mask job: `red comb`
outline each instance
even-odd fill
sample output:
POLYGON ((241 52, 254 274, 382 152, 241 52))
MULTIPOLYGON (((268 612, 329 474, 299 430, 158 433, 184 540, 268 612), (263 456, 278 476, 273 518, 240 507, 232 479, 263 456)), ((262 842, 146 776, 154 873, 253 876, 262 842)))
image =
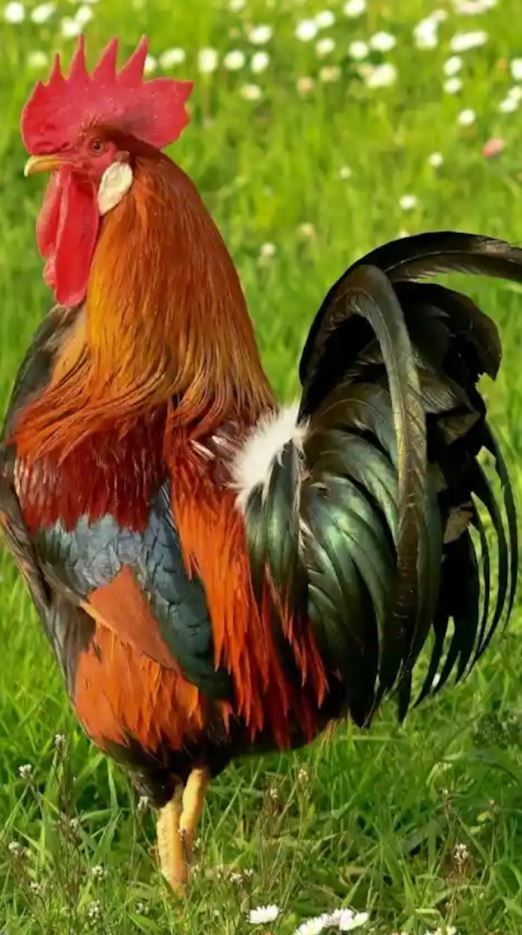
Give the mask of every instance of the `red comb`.
POLYGON ((184 104, 192 89, 192 82, 162 78, 145 81, 143 75, 148 46, 148 38, 142 37, 135 51, 120 70, 116 71, 118 41, 115 37, 108 44, 90 75, 85 65, 84 36, 78 39, 67 79, 62 73, 60 57, 56 55, 47 83, 38 81, 22 113, 21 132, 24 145, 30 154, 39 155, 60 151, 73 144, 81 131, 88 126, 97 124, 110 126, 132 135, 158 148, 162 148, 175 140, 189 121, 184 104))

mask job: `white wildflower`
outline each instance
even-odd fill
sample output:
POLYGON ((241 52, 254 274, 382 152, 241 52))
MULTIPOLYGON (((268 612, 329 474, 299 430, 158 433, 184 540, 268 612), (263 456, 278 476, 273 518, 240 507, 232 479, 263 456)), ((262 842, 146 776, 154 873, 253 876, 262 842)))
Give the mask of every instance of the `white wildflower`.
POLYGON ((14 0, 6 4, 3 13, 4 19, 7 23, 14 24, 19 24, 23 22, 25 18, 25 8, 23 4, 14 0))
POLYGON ((151 803, 150 797, 146 795, 140 795, 138 800, 137 807, 138 812, 141 813, 147 810, 151 803))
POLYGON ((159 59, 160 64, 163 69, 168 69, 176 66, 182 63, 186 60, 186 53, 184 49, 178 47, 174 47, 164 51, 160 56, 159 59))
POLYGON ((61 33, 64 38, 74 38, 80 35, 82 31, 81 23, 76 20, 69 17, 66 17, 61 20, 60 27, 61 33))
POLYGON ((264 259, 271 259, 276 255, 277 249, 275 244, 271 242, 266 242, 261 245, 260 250, 260 257, 264 259))
POLYGON ((349 909, 340 909, 331 914, 331 923, 338 926, 339 932, 345 932, 352 931, 365 925, 369 918, 369 914, 366 912, 361 912, 355 913, 349 909))
POLYGON ((208 47, 200 49, 198 56, 198 67, 201 74, 210 74, 216 71, 218 64, 218 53, 216 49, 208 47))
POLYGON ((312 19, 304 19, 299 22, 296 27, 295 34, 298 39, 304 42, 311 41, 317 36, 318 28, 316 21, 312 19))
POLYGON ((454 0, 454 6, 456 14, 464 15, 468 15, 472 16, 484 13, 496 6, 497 0, 454 0))
POLYGON ((83 27, 91 20, 93 16, 93 12, 90 6, 86 5, 81 5, 78 9, 75 14, 74 19, 76 23, 83 27))
POLYGON ((381 30, 372 36, 369 41, 370 48, 375 51, 382 52, 387 52, 393 49, 396 44, 396 38, 390 33, 381 30))
POLYGON ((236 49, 237 50, 232 50, 226 54, 223 60, 224 67, 228 70, 233 71, 240 70, 245 64, 246 58, 244 53, 240 50, 236 49))
POLYGON ((319 29, 329 28, 334 25, 335 21, 335 16, 333 12, 328 9, 319 12, 315 17, 315 23, 319 29))
POLYGON ((453 53, 462 53, 482 46, 488 41, 488 34, 483 30, 476 30, 465 33, 457 33, 452 39, 450 43, 450 48, 453 53))
POLYGON ((89 921, 97 921, 101 920, 102 916, 102 909, 101 905, 99 901, 91 901, 87 906, 86 910, 86 914, 89 921))
POLYGON ((314 917, 304 922, 295 930, 294 935, 318 935, 331 926, 331 919, 329 914, 325 913, 319 916, 314 917))
POLYGON ((66 738, 65 734, 61 733, 56 733, 54 736, 53 743, 55 750, 62 750, 66 743, 66 738))
POLYGON ((31 12, 31 20, 38 25, 47 22, 54 12, 55 8, 55 3, 43 3, 36 6, 31 12))
POLYGON ((339 80, 341 76, 341 68, 336 65, 331 66, 325 66, 319 70, 319 79, 324 83, 332 83, 339 80))
POLYGON ((429 155, 428 159, 428 163, 432 168, 436 169, 440 168, 443 164, 444 158, 441 152, 435 151, 429 155))
POLYGON ((399 200, 399 206, 403 211, 408 212, 413 210, 417 207, 418 201, 417 197, 412 194, 404 194, 399 200))
POLYGON ((240 88, 240 93, 243 98, 248 101, 259 101, 262 97, 262 92, 261 88, 257 85, 253 83, 247 83, 240 88))
POLYGON ((254 74, 259 74, 265 71, 269 64, 270 58, 267 52, 260 50, 255 53, 252 57, 250 63, 250 68, 254 74))
POLYGON ((461 58, 457 55, 453 55, 445 62, 443 68, 444 74, 448 77, 452 77, 456 75, 461 71, 463 62, 461 58))
POLYGON ((414 39, 416 47, 420 49, 432 49, 437 47, 438 41, 438 22, 432 17, 428 17, 419 22, 413 30, 414 39))
POLYGON ((306 96, 311 93, 315 85, 315 82, 313 78, 309 76, 302 76, 297 79, 296 88, 300 96, 306 96))
MULTIPOLYGON (((309 222, 304 224, 300 225, 300 230, 303 235, 304 236, 312 238, 315 238, 316 234, 315 228, 309 222)), ((299 783, 305 784, 310 781, 310 774, 309 770, 305 767, 300 767, 298 771, 297 778, 299 783)))
POLYGON ((144 74, 149 75, 156 71, 158 63, 156 58, 152 54, 147 54, 144 65, 144 74))
POLYGON ((434 9, 431 14, 431 18, 435 20, 437 23, 441 23, 448 19, 448 11, 442 8, 434 9))
POLYGON ((459 93, 462 89, 462 80, 457 76, 451 77, 446 80, 443 85, 444 91, 449 94, 455 94, 459 93))
POLYGON ((29 885, 30 889, 33 894, 38 895, 41 893, 42 887, 40 883, 36 881, 31 881, 29 885))
POLYGON ((47 53, 42 50, 34 50, 29 53, 27 59, 27 63, 30 68, 37 69, 44 68, 48 65, 49 61, 49 57, 47 53))
POLYGON ((508 96, 502 100, 499 105, 499 111, 502 113, 513 113, 518 109, 519 105, 519 101, 516 97, 508 96))
POLYGON ((516 58, 511 60, 510 69, 513 80, 518 81, 522 81, 522 58, 516 58))
POLYGON ((273 32, 272 27, 266 24, 262 24, 253 27, 248 33, 248 38, 251 43, 255 45, 264 45, 272 38, 273 32))
POLYGON ((8 845, 8 850, 10 854, 14 857, 21 859, 26 855, 27 851, 25 847, 17 841, 11 841, 8 845))
POLYGON ((329 37, 324 37, 319 40, 316 45, 316 51, 317 55, 321 58, 325 57, 331 53, 335 48, 335 42, 333 38, 329 37))
POLYGON ((249 922, 256 925, 270 923, 276 921, 280 914, 280 910, 277 906, 272 904, 273 905, 261 906, 251 910, 250 911, 248 917, 249 922))
POLYGON ((338 177, 342 180, 347 180, 351 178, 353 173, 351 168, 346 165, 342 165, 338 172, 338 177))
POLYGON ((363 14, 366 10, 366 0, 347 0, 343 7, 343 11, 346 16, 351 18, 355 18, 363 14))
POLYGON ((232 12, 240 12, 244 7, 246 3, 246 0, 230 0, 229 5, 229 10, 232 12))
POLYGON ((97 881, 101 881, 107 878, 108 872, 103 866, 98 864, 93 866, 91 870, 92 877, 97 881))
POLYGON ((18 771, 20 778, 26 780, 30 779, 33 773, 33 766, 28 763, 19 766, 18 771))
MULTIPOLYGON (((465 127, 471 126, 475 122, 476 118, 476 114, 474 110, 470 108, 467 108, 460 112, 457 118, 457 122, 460 126, 465 127)), ((435 682, 432 683, 435 684, 435 682)))
POLYGON ((509 89, 507 93, 507 97, 515 100, 519 103, 522 99, 522 88, 518 84, 509 89))
POLYGON ((369 52, 369 48, 366 42, 362 40, 354 40, 349 44, 348 49, 348 53, 351 58, 357 61, 361 61, 368 57, 369 52))
POLYGON ((454 848, 453 855, 456 864, 460 867, 467 863, 470 857, 470 852, 468 846, 464 843, 457 843, 454 848))
POLYGON ((367 87, 373 89, 381 88, 390 86, 397 80, 397 68, 392 64, 386 63, 372 67, 365 77, 367 87))

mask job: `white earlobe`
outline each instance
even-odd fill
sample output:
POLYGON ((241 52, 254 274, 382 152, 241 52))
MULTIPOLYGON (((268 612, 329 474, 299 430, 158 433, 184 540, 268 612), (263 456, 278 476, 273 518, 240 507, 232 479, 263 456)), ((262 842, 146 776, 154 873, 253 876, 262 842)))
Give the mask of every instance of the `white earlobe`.
POLYGON ((129 163, 116 161, 109 165, 102 176, 97 197, 99 212, 101 216, 105 215, 119 203, 131 187, 133 180, 133 174, 129 163))

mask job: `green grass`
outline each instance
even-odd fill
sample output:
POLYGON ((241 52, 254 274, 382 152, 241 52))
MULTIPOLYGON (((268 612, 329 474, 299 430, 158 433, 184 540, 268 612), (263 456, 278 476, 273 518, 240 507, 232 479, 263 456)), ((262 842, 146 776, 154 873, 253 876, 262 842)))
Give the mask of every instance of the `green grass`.
MULTIPOLYGON (((56 666, 10 558, 0 551, 0 924, 8 933, 162 933, 236 935, 252 930, 245 920, 248 907, 274 902, 284 910, 278 923, 254 930, 289 935, 302 920, 342 904, 370 911, 372 932, 417 935, 446 924, 464 935, 518 935, 522 930, 522 709, 518 689, 522 660, 520 612, 467 682, 413 712, 400 729, 390 703, 368 735, 341 724, 333 737, 293 755, 238 762, 213 784, 203 822, 199 867, 186 905, 173 900, 159 879, 152 859, 153 815, 137 811, 127 778, 88 744, 68 708, 56 666), (68 735, 66 753, 55 752, 52 739, 58 731, 68 735), (456 843, 466 843, 470 856, 462 863, 454 858, 456 843), (7 847, 15 841, 29 849, 22 860, 7 847), (22 780, 17 768, 32 763, 32 779, 22 780), (231 881, 230 873, 253 870, 240 884, 231 881), (89 919, 92 900, 99 902, 100 920, 89 919), (103 881, 92 876, 97 864, 108 873, 103 881)), ((344 18, 338 0, 328 3, 339 19, 326 33, 338 41, 331 62, 342 65, 342 78, 330 84, 320 82, 306 99, 296 93, 296 79, 320 70, 313 46, 293 37, 296 21, 321 9, 321 3, 253 0, 239 14, 209 0, 193 0, 190 4, 153 0, 134 8, 121 0, 103 0, 86 30, 92 50, 117 33, 128 50, 143 30, 150 34, 155 55, 175 44, 188 50, 182 76, 196 75, 196 52, 199 47, 249 48, 243 24, 269 22, 274 28, 269 69, 259 77, 222 70, 196 82, 193 123, 174 150, 175 157, 194 178, 220 225, 240 269, 268 371, 283 399, 297 391, 297 358, 314 311, 329 284, 360 253, 406 229, 459 228, 522 239, 521 173, 522 131, 518 115, 499 113, 498 106, 511 84, 508 59, 522 52, 519 0, 504 0, 482 17, 456 17, 450 4, 437 49, 418 51, 411 42, 412 27, 427 11, 423 0, 375 2, 359 21, 344 18), (367 37, 382 28, 397 36, 397 48, 385 56, 399 68, 393 87, 370 91, 347 64, 345 52, 350 39, 367 37), (485 47, 465 53, 461 96, 442 93, 442 68, 452 34, 478 27, 490 32, 485 47), (503 136, 507 149, 497 161, 483 159, 481 146, 491 136, 503 136), (263 88, 262 101, 246 102, 237 89, 253 79, 263 88), (477 123, 464 130, 455 117, 465 106, 476 109, 477 123), (399 208, 400 196, 412 192, 419 206, 407 216, 399 208), (278 248, 272 261, 259 262, 260 245, 268 241, 278 248), (426 162, 433 149, 444 153, 445 163, 437 173, 426 162), (351 180, 338 178, 343 165, 352 167, 351 180), (299 230, 302 223, 313 224, 312 238, 299 230)), ((18 113, 36 75, 27 64, 28 52, 72 45, 59 37, 59 17, 73 15, 74 7, 59 0, 59 10, 47 24, 0 25, 0 409, 25 347, 50 298, 42 282, 32 225, 42 195, 37 182, 22 180, 24 155, 17 131, 18 113)), ((522 427, 522 295, 512 285, 474 281, 467 287, 500 324, 505 350, 504 367, 496 384, 485 385, 495 426, 505 443, 517 490, 521 487, 522 427)))

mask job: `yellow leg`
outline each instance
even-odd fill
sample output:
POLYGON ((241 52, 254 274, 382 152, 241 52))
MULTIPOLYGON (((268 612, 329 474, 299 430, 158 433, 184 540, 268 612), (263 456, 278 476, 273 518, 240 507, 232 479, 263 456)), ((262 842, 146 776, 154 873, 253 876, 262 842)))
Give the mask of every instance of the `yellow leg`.
POLYGON ((180 823, 180 832, 183 844, 186 862, 189 867, 192 861, 194 840, 199 821, 203 810, 204 802, 210 779, 208 767, 195 768, 190 774, 184 790, 182 802, 183 806, 180 823))
POLYGON ((160 811, 157 822, 157 830, 158 850, 161 872, 175 891, 180 895, 185 894, 192 859, 194 839, 197 827, 202 811, 206 792, 209 782, 209 773, 207 768, 198 768, 193 770, 189 776, 185 789, 181 785, 177 787, 173 797, 160 811))
POLYGON ((183 789, 180 785, 176 790, 173 797, 160 811, 157 821, 157 841, 161 872, 174 890, 183 896, 188 877, 188 869, 186 864, 182 837, 180 831, 180 822, 182 811, 182 803, 183 789))

